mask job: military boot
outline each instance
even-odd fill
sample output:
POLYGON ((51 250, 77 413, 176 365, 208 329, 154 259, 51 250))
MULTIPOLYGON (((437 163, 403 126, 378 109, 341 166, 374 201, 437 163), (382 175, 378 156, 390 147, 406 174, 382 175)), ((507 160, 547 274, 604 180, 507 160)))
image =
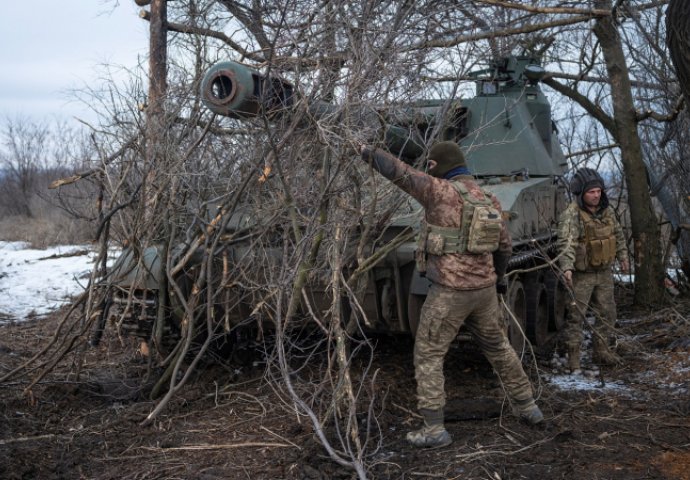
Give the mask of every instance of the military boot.
POLYGON ((449 445, 452 441, 451 437, 444 427, 444 415, 442 409, 435 410, 425 409, 419 409, 424 418, 424 426, 417 430, 409 432, 406 437, 407 441, 412 445, 419 448, 442 447, 449 445))
POLYGON ((593 341, 593 353, 592 358, 593 364, 611 366, 619 365, 623 363, 622 358, 614 352, 610 350, 603 339, 599 338, 595 338, 593 341))
POLYGON ((520 404, 516 404, 513 409, 514 414, 523 422, 532 425, 537 425, 543 422, 544 418, 543 414, 532 398, 531 399, 528 401, 520 404))
POLYGON ((568 346, 568 367, 572 375, 581 373, 580 356, 580 350, 579 346, 568 346))

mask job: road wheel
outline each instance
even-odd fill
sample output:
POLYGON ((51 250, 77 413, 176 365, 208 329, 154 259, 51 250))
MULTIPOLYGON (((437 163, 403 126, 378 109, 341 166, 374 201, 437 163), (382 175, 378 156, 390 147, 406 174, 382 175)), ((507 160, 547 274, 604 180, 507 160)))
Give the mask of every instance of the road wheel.
POLYGON ((527 332, 528 337, 534 346, 537 354, 547 357, 551 354, 555 345, 555 339, 556 335, 555 328, 551 327, 548 292, 544 281, 545 279, 543 275, 533 274, 526 278, 525 284, 527 332))
POLYGON ((545 274, 544 283, 547 291, 547 295, 549 312, 549 327, 556 332, 562 331, 565 327, 566 319, 566 309, 568 293, 565 287, 555 272, 550 271, 545 274))
POLYGON ((537 349, 537 353, 546 354, 549 347, 550 340, 553 335, 549 327, 549 316, 547 292, 543 283, 539 283, 527 289, 526 295, 527 301, 527 335, 530 340, 537 349))
POLYGON ((413 338, 415 337, 420 321, 421 317, 421 313, 422 307, 426 298, 426 295, 412 294, 408 294, 408 320, 410 332, 413 338))
POLYGON ((525 349, 527 340, 525 336, 526 320, 526 303, 525 290, 522 282, 518 279, 514 279, 509 285, 508 291, 505 297, 505 301, 504 316, 504 320, 507 331, 508 338, 515 351, 520 357, 525 349))

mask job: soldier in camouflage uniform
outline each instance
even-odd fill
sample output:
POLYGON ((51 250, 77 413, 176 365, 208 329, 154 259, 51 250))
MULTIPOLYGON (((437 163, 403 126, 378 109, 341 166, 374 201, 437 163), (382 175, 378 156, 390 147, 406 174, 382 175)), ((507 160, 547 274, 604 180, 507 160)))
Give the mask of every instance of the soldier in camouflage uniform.
POLYGON ((416 447, 435 447, 449 445, 452 439, 444 427, 444 406, 446 402, 443 369, 444 357, 464 323, 503 382, 516 415, 530 424, 543 422, 543 415, 534 401, 532 388, 519 359, 509 343, 500 319, 497 298, 497 281, 504 276, 512 249, 509 233, 500 215, 500 204, 494 196, 478 187, 466 166, 461 149, 454 141, 436 143, 430 150, 428 156, 429 175, 417 170, 384 151, 363 146, 362 155, 378 172, 416 199, 425 208, 425 221, 421 227, 449 231, 460 231, 466 195, 472 195, 474 200, 483 199, 499 211, 498 220, 500 240, 496 251, 479 254, 458 253, 444 253, 434 254, 422 251, 426 258, 426 276, 432 283, 421 313, 421 318, 415 338, 414 359, 418 409, 425 420, 421 429, 407 433, 407 440, 416 447))
POLYGON ((580 350, 583 337, 583 324, 587 308, 591 307, 596 317, 593 333, 593 363, 605 365, 619 364, 621 360, 608 346, 616 318, 612 266, 617 258, 623 273, 629 270, 628 253, 624 234, 605 192, 603 179, 595 170, 584 168, 577 171, 571 183, 571 192, 576 198, 562 213, 559 223, 558 242, 560 254, 559 261, 566 283, 572 290, 573 300, 569 305, 565 330, 565 341, 568 352, 570 373, 580 373, 580 350))

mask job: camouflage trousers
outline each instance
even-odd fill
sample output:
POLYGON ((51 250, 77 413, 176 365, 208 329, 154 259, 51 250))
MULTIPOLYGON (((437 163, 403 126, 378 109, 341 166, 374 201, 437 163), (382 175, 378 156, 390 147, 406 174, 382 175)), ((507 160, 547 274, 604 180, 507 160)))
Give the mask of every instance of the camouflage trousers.
POLYGON ((496 290, 493 286, 478 290, 460 291, 433 284, 422 309, 420 322, 416 335, 414 351, 414 360, 417 391, 418 408, 434 410, 444 407, 446 402, 443 367, 444 359, 461 326, 464 324, 500 378, 512 403, 523 404, 533 401, 533 394, 530 382, 523 369, 520 361, 510 344, 500 321, 496 290))
POLYGON ((610 270, 606 269, 598 272, 573 272, 573 298, 568 306, 564 336, 565 346, 579 348, 583 339, 583 325, 587 309, 591 309, 595 316, 594 332, 596 336, 607 342, 612 333, 616 318, 616 307, 614 297, 614 289, 613 276, 610 270))

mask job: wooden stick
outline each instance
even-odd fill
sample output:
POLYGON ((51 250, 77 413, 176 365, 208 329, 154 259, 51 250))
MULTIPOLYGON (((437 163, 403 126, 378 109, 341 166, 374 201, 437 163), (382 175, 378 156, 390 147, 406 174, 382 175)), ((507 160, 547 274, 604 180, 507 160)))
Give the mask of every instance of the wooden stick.
POLYGON ((179 447, 171 447, 167 448, 155 447, 140 447, 140 449, 151 451, 183 451, 187 450, 194 451, 203 450, 228 449, 254 447, 293 447, 293 445, 279 443, 247 442, 246 443, 230 444, 207 444, 191 445, 179 447))

